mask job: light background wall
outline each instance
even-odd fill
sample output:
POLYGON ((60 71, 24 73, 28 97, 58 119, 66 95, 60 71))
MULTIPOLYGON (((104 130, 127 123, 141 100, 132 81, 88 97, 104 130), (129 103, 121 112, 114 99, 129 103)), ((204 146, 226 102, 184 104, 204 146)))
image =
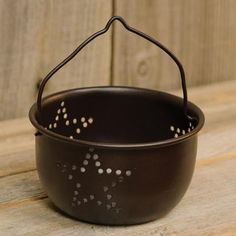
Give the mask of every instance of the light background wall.
MULTIPOLYGON (((152 36, 164 44, 178 56, 185 68, 188 87, 228 80, 236 79, 236 1, 232 0, 115 0, 16 0, 0 0, 0 120, 26 116, 30 106, 35 100, 37 93, 37 87, 43 77, 57 64, 71 52, 87 37, 105 26, 108 19, 114 14, 122 16, 130 25, 152 36)), ((98 85, 125 85, 167 90, 179 88, 180 84, 177 68, 167 56, 154 46, 140 38, 126 31, 119 23, 115 23, 113 29, 103 36, 97 39, 84 50, 58 73, 47 86, 45 94, 68 88, 98 85)))

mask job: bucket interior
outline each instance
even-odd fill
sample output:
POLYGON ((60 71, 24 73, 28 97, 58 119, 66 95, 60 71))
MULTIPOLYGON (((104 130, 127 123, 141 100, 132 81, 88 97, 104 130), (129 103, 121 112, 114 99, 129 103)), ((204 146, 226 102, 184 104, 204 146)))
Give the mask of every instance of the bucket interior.
POLYGON ((196 118, 195 123, 187 121, 183 111, 183 99, 166 93, 150 90, 121 87, 99 87, 97 88, 91 88, 66 91, 58 93, 44 99, 42 109, 42 125, 47 129, 72 139, 79 139, 94 142, 120 144, 129 144, 151 142, 155 142, 179 137, 193 130, 198 125, 199 119, 197 112, 190 108, 188 110, 188 114, 196 118))

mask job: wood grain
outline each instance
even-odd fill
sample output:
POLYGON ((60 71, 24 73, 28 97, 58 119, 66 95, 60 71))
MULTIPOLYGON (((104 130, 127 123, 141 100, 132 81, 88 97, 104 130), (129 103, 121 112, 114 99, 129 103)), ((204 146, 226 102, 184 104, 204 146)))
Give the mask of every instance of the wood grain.
POLYGON ((202 87, 194 88, 189 91, 190 99, 203 109, 206 116, 206 124, 199 136, 199 143, 197 163, 192 182, 186 194, 178 206, 165 217, 150 223, 131 227, 116 227, 96 226, 77 221, 64 216, 53 206, 41 187, 36 171, 31 169, 34 165, 33 153, 29 157, 23 150, 34 149, 33 136, 33 130, 26 119, 22 119, 0 122, 0 163, 1 170, 0 185, 0 234, 5 235, 49 235, 116 236, 133 236, 188 235, 230 235, 236 235, 236 163, 236 147, 235 143, 236 137, 236 82, 226 82, 202 87), (20 166, 17 154, 20 150, 20 161, 28 160, 28 164, 20 166), (8 160, 10 148, 14 154, 10 164, 8 160))
POLYGON ((4 160, 0 166, 0 177, 3 176, 14 174, 31 170, 35 169, 34 152, 34 138, 33 136, 34 130, 27 118, 22 118, 20 119, 4 121, 0 122, 0 160, 4 160))
POLYGON ((0 187, 1 191, 0 202, 0 207, 13 205, 14 206, 20 202, 22 202, 25 200, 37 199, 42 198, 46 196, 41 187, 36 171, 35 170, 33 171, 28 171, 24 173, 7 176, 0 178, 0 187))
MULTIPOLYGON (((236 78, 235 62, 236 58, 236 42, 234 39, 236 36, 236 20, 235 15, 236 1, 232 0, 227 0, 223 1, 219 0, 178 0, 174 1, 158 0, 115 0, 115 13, 124 17, 130 25, 152 36, 161 42, 174 52, 183 64, 186 71, 187 82, 189 86, 193 86, 211 83, 218 81, 232 80, 236 78)), ((159 49, 135 35, 128 33, 124 28, 117 24, 114 31, 113 78, 113 84, 131 85, 141 87, 165 89, 178 88, 180 84, 178 71, 173 62, 159 49)))
MULTIPOLYGON (((193 86, 221 81, 232 80, 236 79, 236 72, 234 64, 236 52, 236 23, 234 11, 236 4, 235 0, 210 0, 206 1, 182 0, 173 1, 159 0, 100 0, 62 1, 64 0, 37 1, 23 0, 19 1, 11 0, 6 1, 0 0, 0 45, 0 120, 25 116, 37 93, 37 84, 53 67, 63 59, 88 36, 92 33, 104 27, 106 22, 113 12, 124 17, 130 25, 135 27, 158 39, 175 53, 183 63, 186 71, 188 85, 193 86)), ((177 69, 171 60, 158 49, 149 43, 125 31, 120 25, 116 23, 114 33, 109 32, 106 36, 99 38, 91 44, 75 59, 54 77, 46 88, 45 94, 64 89, 82 86, 115 84, 130 85, 141 87, 164 89, 178 88, 180 84, 177 69)))
MULTIPOLYGON (((11 0, 6 1, 0 0, 0 46, 0 120, 26 116, 30 106, 35 100, 38 82, 55 66, 77 47, 81 42, 97 30, 103 28, 111 14, 111 0, 102 0, 98 1, 94 0, 72 0, 68 1, 58 0, 43 0, 37 1, 23 0, 19 1, 11 0)), ((56 75, 52 82, 47 86, 46 93, 51 93, 63 89, 83 86, 108 84, 110 80, 110 47, 111 35, 109 31, 107 35, 99 39, 94 42, 65 68, 56 75)))

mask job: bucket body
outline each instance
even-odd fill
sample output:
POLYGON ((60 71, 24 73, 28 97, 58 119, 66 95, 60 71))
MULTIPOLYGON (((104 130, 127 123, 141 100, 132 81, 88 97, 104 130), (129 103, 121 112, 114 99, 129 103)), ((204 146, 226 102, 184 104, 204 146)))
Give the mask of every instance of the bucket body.
POLYGON ((119 225, 135 224, 150 221, 159 218, 167 213, 180 201, 189 185, 194 169, 197 146, 197 135, 181 143, 160 148, 156 148, 136 150, 96 149, 70 144, 52 139, 44 135, 38 135, 36 138, 36 152, 37 168, 41 182, 49 197, 56 206, 67 214, 80 220, 86 221, 98 224, 119 225))
POLYGON ((198 118, 194 125, 188 126, 182 116, 182 100, 166 93, 143 89, 120 87, 100 87, 92 88, 71 90, 52 95, 44 99, 42 110, 44 114, 43 126, 38 126, 35 105, 31 108, 30 115, 33 125, 37 128, 36 139, 36 156, 38 173, 42 184, 52 202, 65 213, 77 219, 97 224, 116 225, 125 225, 142 223, 156 219, 165 215, 180 201, 188 187, 194 170, 197 148, 197 133, 203 122, 200 110, 193 104, 189 103, 189 112, 198 118), (84 127, 85 120, 90 120, 91 122, 84 127), (75 133, 80 126, 80 133, 75 133), (77 121, 74 125, 75 116, 77 121), (82 138, 75 137, 76 134, 82 138), (137 117, 138 121, 133 119, 137 117))

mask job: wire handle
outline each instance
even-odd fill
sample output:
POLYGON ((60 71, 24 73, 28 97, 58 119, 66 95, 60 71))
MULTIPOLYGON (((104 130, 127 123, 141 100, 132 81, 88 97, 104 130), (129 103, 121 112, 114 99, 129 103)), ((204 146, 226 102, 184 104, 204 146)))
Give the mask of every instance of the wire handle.
POLYGON ((105 27, 101 30, 93 34, 78 46, 72 53, 53 69, 52 69, 42 81, 40 85, 37 100, 37 112, 38 118, 40 121, 42 110, 42 97, 45 86, 51 77, 59 70, 79 53, 86 45, 99 36, 107 32, 109 29, 112 23, 117 20, 118 21, 129 31, 149 41, 154 44, 160 48, 173 59, 176 64, 177 65, 180 72, 182 86, 183 96, 183 107, 184 113, 188 119, 192 119, 187 113, 187 104, 188 100, 187 95, 187 90, 186 86, 185 73, 182 65, 175 55, 168 49, 159 42, 151 37, 140 31, 136 29, 129 26, 122 17, 118 16, 114 16, 110 18, 105 27))

